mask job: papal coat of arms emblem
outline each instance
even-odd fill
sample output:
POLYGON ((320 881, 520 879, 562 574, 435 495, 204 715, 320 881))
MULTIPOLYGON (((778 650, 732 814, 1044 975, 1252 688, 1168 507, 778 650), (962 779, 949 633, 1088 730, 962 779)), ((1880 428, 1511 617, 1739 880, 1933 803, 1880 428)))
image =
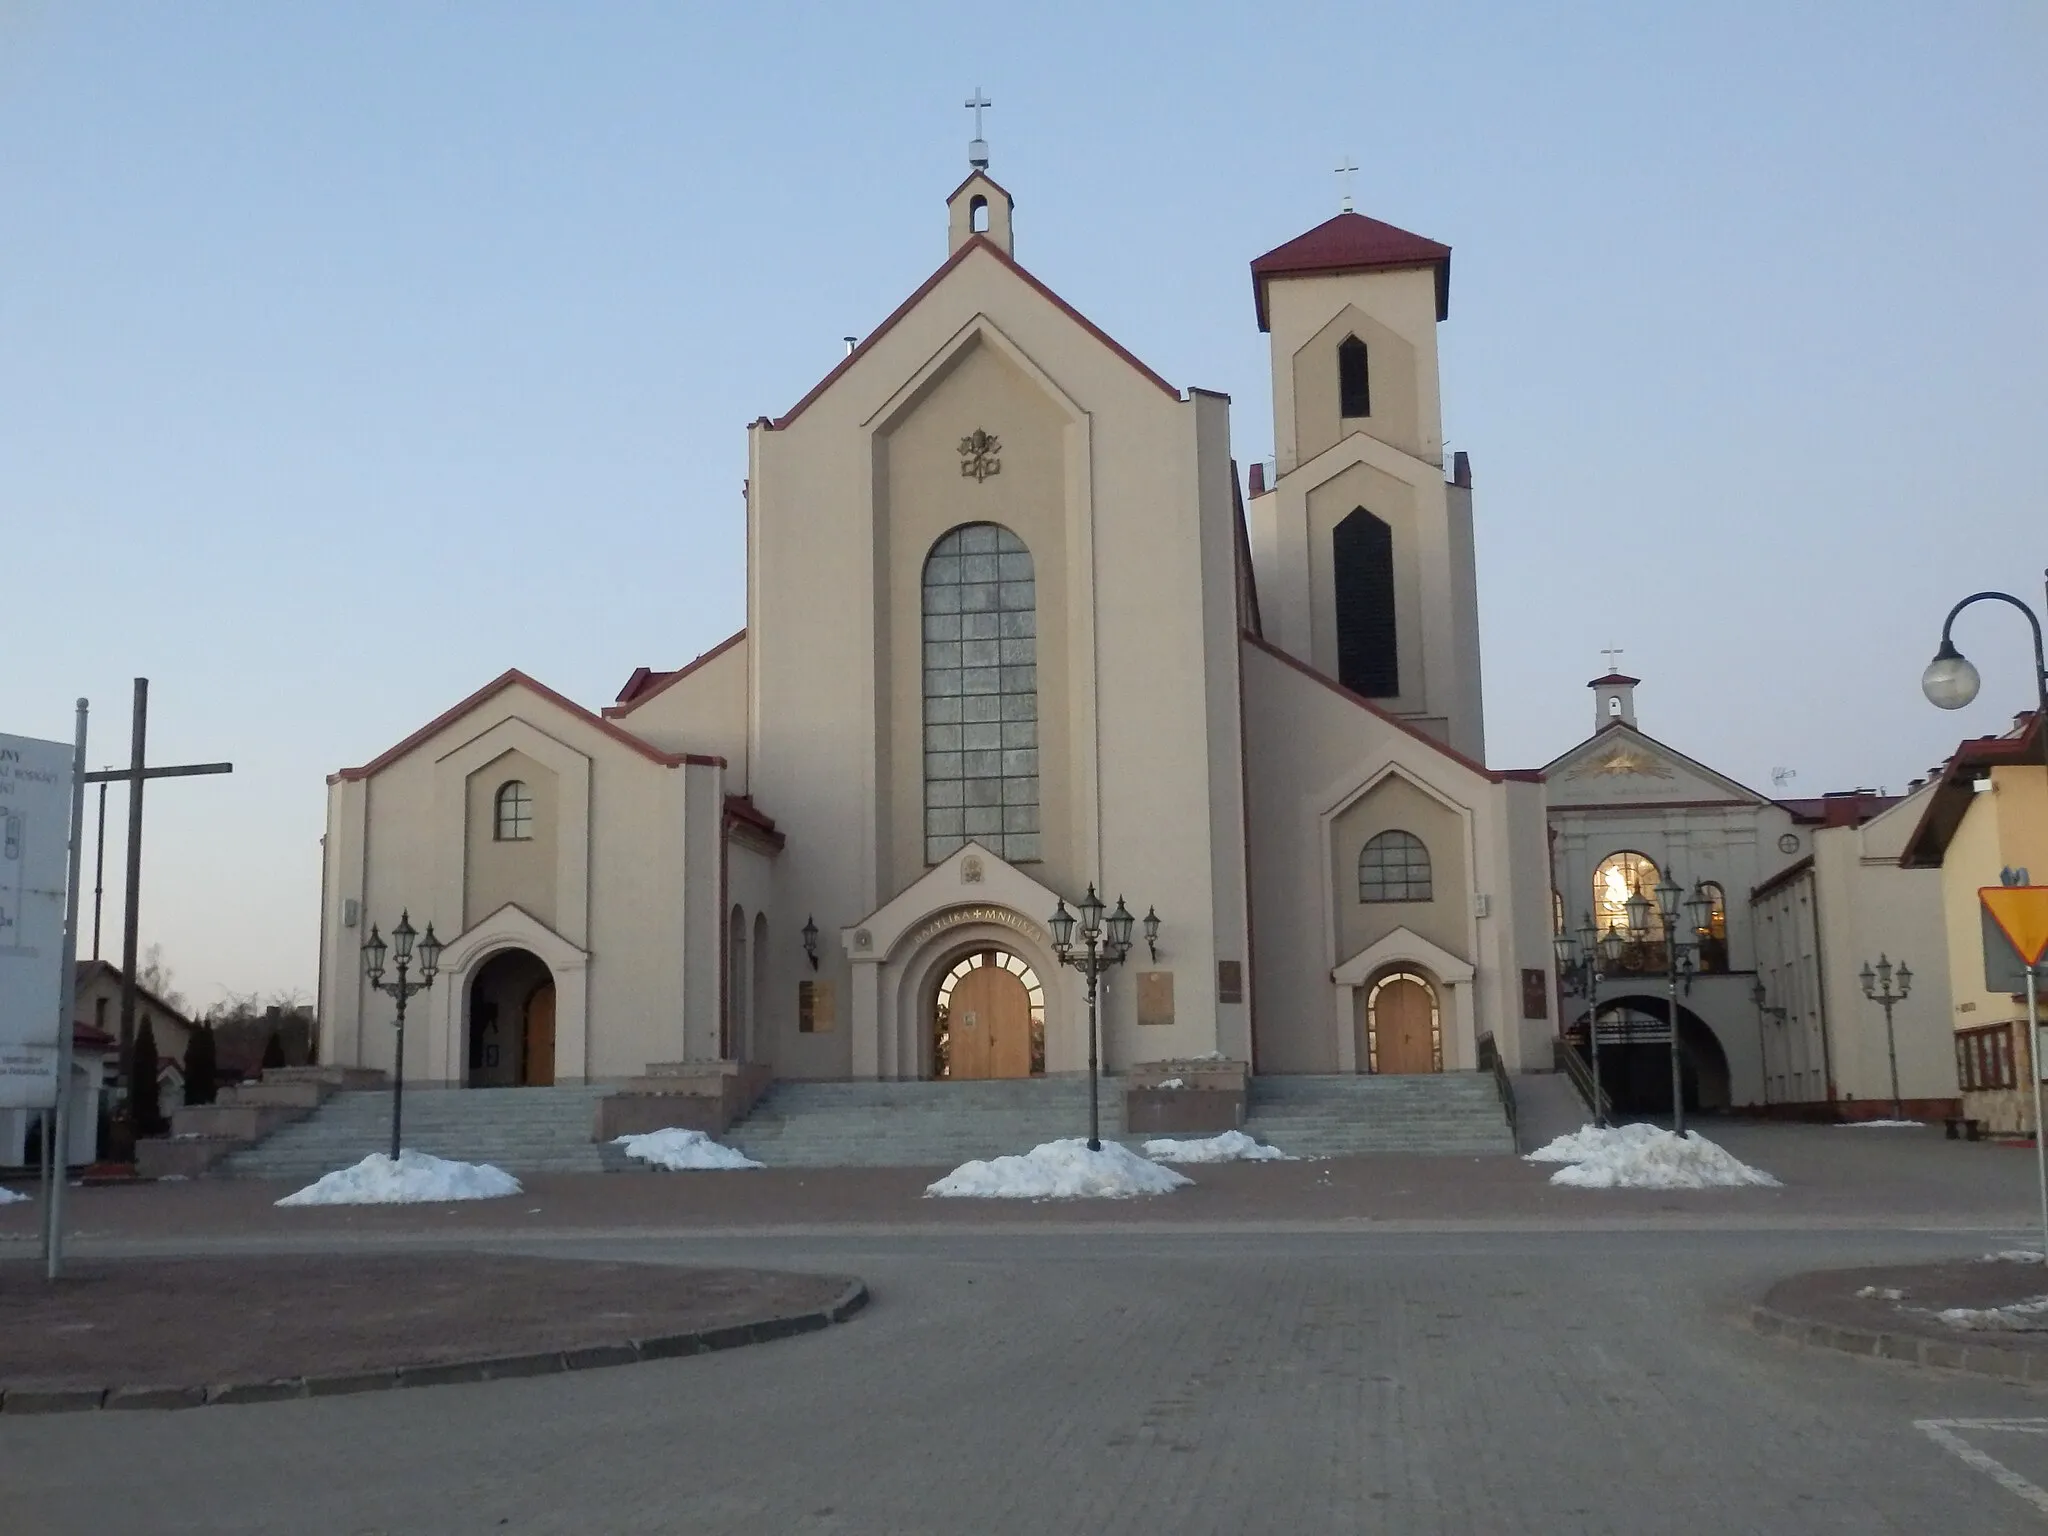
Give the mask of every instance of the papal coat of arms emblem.
POLYGON ((974 478, 979 482, 1000 473, 1001 464, 999 456, 1001 445, 999 438, 980 428, 960 440, 961 476, 974 478))

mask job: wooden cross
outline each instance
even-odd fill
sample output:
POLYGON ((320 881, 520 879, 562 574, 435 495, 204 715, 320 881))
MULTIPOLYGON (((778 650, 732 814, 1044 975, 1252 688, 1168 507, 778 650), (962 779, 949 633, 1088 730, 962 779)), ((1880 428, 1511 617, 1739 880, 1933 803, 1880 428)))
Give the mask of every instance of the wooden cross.
POLYGON ((1353 186, 1352 177, 1359 168, 1353 157, 1347 155, 1335 170, 1340 179, 1341 201, 1341 212, 1353 212, 1353 186))
POLYGON ((1608 671, 1611 675, 1618 670, 1617 658, 1626 653, 1623 649, 1611 645, 1602 649, 1602 655, 1606 658, 1608 671))
POLYGON ((148 679, 135 678, 134 687, 130 766, 125 769, 108 769, 84 775, 85 783, 125 782, 129 786, 126 891, 123 944, 123 967, 119 1032, 119 1075, 128 1095, 116 1124, 114 1153, 116 1162, 131 1158, 134 1128, 128 1105, 132 1106, 139 925, 139 903, 144 783, 151 779, 232 773, 231 762, 149 767, 145 755, 148 679))

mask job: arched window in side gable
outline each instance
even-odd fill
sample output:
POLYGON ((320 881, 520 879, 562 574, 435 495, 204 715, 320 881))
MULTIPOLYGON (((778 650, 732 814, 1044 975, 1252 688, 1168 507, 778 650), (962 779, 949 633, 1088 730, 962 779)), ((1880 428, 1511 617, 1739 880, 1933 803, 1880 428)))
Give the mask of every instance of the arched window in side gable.
POLYGON ((533 803, 530 789, 523 781, 511 780, 502 785, 496 792, 494 803, 494 840, 499 841, 523 841, 532 839, 533 803))
POLYGON ((1726 902, 1724 889, 1717 881, 1700 881, 1700 892, 1707 897, 1709 905, 1707 921, 1697 932, 1699 969, 1703 972, 1717 974, 1726 973, 1729 969, 1726 902))
POLYGON ((1040 858, 1034 566, 1029 549, 1012 531, 991 522, 958 526, 936 542, 925 561, 922 588, 926 862, 936 864, 969 839, 1013 862, 1040 858))
POLYGON ((1340 415, 1346 418, 1361 418, 1370 416, 1370 391, 1369 356, 1366 344, 1353 334, 1341 342, 1337 350, 1339 379, 1340 415))
POLYGON ((1404 830, 1388 830, 1375 835, 1362 847, 1359 858, 1359 900, 1364 903, 1426 901, 1433 900, 1432 866, 1427 848, 1417 836, 1404 830))
POLYGON ((1360 506, 1333 528, 1332 543, 1339 682, 1348 689, 1369 698, 1395 697, 1400 693, 1392 536, 1391 527, 1360 506))

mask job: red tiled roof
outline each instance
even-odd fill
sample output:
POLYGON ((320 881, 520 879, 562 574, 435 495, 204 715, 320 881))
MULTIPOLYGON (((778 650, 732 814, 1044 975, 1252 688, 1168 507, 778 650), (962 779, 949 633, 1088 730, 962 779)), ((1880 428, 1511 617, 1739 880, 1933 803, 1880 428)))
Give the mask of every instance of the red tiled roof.
POLYGON ((100 1051, 111 1051, 118 1043, 114 1036, 84 1021, 73 1021, 73 1048, 100 1051))
POLYGON ((1905 868, 1940 868, 1948 845, 1959 828, 1973 796, 1973 784, 1993 767, 2041 761, 2040 717, 2030 711, 2017 731, 2000 736, 1965 739, 1940 773, 1919 822, 1905 844, 1899 862, 1905 868))
POLYGON ((1586 686, 1593 687, 1616 685, 1639 685, 1642 680, 1615 672, 1610 673, 1593 680, 1586 686))
POLYGON ((618 695, 616 703, 602 711, 605 718, 614 719, 624 716, 673 684, 726 652, 745 638, 746 630, 742 629, 680 668, 668 671, 656 671, 643 666, 635 669, 618 695))
POLYGON ((978 234, 963 243, 936 272, 849 353, 783 416, 772 420, 763 416, 755 422, 772 430, 785 430, 847 370, 934 290, 945 277, 977 250, 993 257, 1162 391, 1178 400, 1180 392, 986 237, 978 234))
POLYGON ((1830 827, 1859 826, 1898 804, 1905 797, 1883 795, 1873 791, 1857 791, 1794 799, 1782 799, 1775 802, 1800 822, 1830 827))
POLYGON ((665 753, 515 668, 504 673, 368 763, 358 767, 342 769, 330 777, 330 782, 366 779, 413 751, 458 719, 509 687, 522 686, 664 768, 687 764, 724 766, 722 759, 690 754, 665 753))
POLYGON ((1255 259, 1251 265, 1259 330, 1269 330, 1265 285, 1268 278, 1427 267, 1435 270, 1438 320, 1447 319, 1451 247, 1354 212, 1344 212, 1255 259))
POLYGON ((750 795, 730 795, 725 796, 724 809, 728 823, 742 823, 754 829, 779 849, 784 846, 785 840, 772 818, 758 808, 750 795))

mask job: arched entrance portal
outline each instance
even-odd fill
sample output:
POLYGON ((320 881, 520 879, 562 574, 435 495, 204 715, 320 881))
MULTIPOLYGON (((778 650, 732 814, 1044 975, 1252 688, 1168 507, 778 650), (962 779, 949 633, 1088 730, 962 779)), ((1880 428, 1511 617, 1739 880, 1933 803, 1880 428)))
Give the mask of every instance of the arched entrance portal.
POLYGON ((555 1033, 556 1001, 555 983, 545 963, 528 950, 511 948, 494 955, 478 969, 468 991, 467 1087, 548 1086, 555 1081, 556 1049, 555 1033))
POLYGON ((1360 1026, 1363 1037, 1357 1059, 1365 1071, 1381 1074, 1418 1074, 1442 1072, 1442 1041, 1440 1001, 1434 983, 1416 971, 1398 968, 1379 975, 1368 989, 1360 989, 1360 1026))
MULTIPOLYGON (((1669 999, 1641 995, 1601 1001, 1599 1012, 1599 1065, 1601 1082, 1617 1114, 1670 1115, 1671 1111, 1669 999)), ((1731 1103, 1729 1070, 1726 1054, 1713 1030, 1682 1003, 1678 1011, 1683 1102, 1688 1113, 1726 1109, 1731 1103)), ((1586 1017, 1581 1014, 1566 1036, 1571 1046, 1590 1062, 1586 1017)))
POLYGON ((1044 989, 1032 967, 1014 952, 984 947, 960 958, 939 983, 933 1011, 933 1077, 954 1080, 1028 1077, 1045 1073, 1044 989))

